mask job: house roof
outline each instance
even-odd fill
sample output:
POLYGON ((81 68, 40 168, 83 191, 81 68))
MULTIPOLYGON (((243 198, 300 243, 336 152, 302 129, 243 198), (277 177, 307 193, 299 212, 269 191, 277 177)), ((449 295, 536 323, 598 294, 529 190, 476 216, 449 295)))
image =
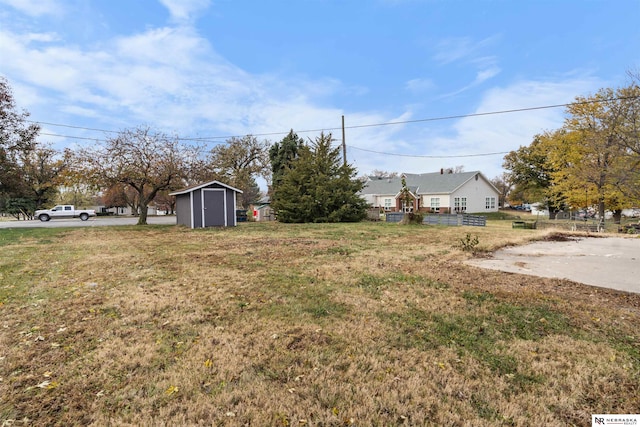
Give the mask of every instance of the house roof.
POLYGON ((239 193, 244 193, 240 190, 220 182, 216 180, 201 184, 196 184, 174 192, 168 194, 173 196, 177 195, 184 194, 206 187, 213 185, 218 185, 239 193))
MULTIPOLYGON (((482 177, 491 185, 493 185, 478 171, 446 174, 438 173, 404 174, 407 186, 412 193, 417 195, 426 194, 447 194, 451 193, 478 175, 482 177)), ((397 195, 402 187, 402 177, 386 178, 370 177, 360 194, 377 195, 397 195)))

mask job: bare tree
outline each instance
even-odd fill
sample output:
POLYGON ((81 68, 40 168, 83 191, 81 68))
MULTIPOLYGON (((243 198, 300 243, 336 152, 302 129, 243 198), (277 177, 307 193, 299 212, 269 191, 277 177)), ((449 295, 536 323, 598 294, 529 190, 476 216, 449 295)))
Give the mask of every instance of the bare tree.
POLYGON ((170 137, 162 133, 152 131, 147 127, 140 127, 122 132, 116 137, 109 138, 104 145, 95 148, 81 151, 81 158, 87 172, 95 182, 101 183, 104 188, 109 188, 121 183, 134 191, 140 207, 138 225, 147 225, 147 210, 150 203, 160 191, 175 188, 182 185, 182 180, 189 169, 188 165, 193 157, 197 154, 193 148, 183 146, 176 137, 170 137))
POLYGON ((508 199, 509 194, 513 187, 513 186, 509 180, 510 176, 506 173, 502 173, 501 175, 496 177, 491 180, 491 182, 499 191, 499 206, 504 207, 508 199))
POLYGON ((382 170, 374 169, 371 173, 370 175, 371 177, 383 179, 384 178, 396 178, 399 176, 398 172, 390 172, 382 170))
POLYGON ((245 207, 260 197, 254 190, 256 183, 255 178, 259 176, 264 177, 268 182, 270 177, 269 156, 269 141, 260 141, 254 136, 248 135, 241 138, 232 137, 223 145, 217 145, 211 150, 200 174, 200 181, 207 181, 214 179, 222 181, 243 191, 241 205, 245 207))
POLYGON ((446 174, 463 173, 464 171, 464 165, 457 165, 453 167, 448 167, 443 169, 442 172, 446 174))

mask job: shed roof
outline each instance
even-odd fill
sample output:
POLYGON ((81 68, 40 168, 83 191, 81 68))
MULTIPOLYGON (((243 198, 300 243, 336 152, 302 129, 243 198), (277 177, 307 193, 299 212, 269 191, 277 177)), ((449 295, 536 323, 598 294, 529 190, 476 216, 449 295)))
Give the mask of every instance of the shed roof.
POLYGON ((239 193, 244 193, 240 190, 215 180, 206 183, 200 184, 196 184, 174 192, 168 194, 173 196, 177 195, 184 194, 195 191, 199 189, 207 187, 213 185, 218 185, 239 193))

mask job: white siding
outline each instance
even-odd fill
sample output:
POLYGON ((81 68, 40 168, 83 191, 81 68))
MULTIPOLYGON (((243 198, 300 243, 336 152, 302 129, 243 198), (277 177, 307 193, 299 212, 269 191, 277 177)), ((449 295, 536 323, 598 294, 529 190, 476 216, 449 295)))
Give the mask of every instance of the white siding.
POLYGON ((379 206, 376 195, 372 195, 366 194, 362 196, 363 198, 366 202, 374 207, 379 207, 379 206))
POLYGON ((439 199, 439 203, 440 211, 448 210, 451 206, 452 201, 451 197, 447 194, 422 194, 421 197, 420 206, 424 209, 431 209, 432 204, 431 201, 433 199, 439 199))
POLYGON ((395 194, 393 195, 372 195, 366 194, 362 196, 366 202, 370 204, 373 208, 385 208, 386 205, 391 210, 395 208, 396 204, 395 194))
POLYGON ((498 199, 499 195, 491 185, 480 176, 476 179, 472 179, 468 181, 451 195, 453 201, 453 197, 467 197, 467 213, 498 212, 498 199), (486 197, 495 198, 494 208, 486 209, 486 197))

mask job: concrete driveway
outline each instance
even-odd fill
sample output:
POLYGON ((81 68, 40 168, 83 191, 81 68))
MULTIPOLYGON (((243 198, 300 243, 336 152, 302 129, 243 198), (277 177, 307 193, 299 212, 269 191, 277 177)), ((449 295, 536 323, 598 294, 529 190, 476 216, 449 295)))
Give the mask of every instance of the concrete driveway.
MULTIPOLYGON (((32 228, 81 227, 136 225, 138 218, 130 216, 110 216, 108 217, 93 217, 86 221, 82 221, 79 219, 53 219, 47 222, 43 222, 39 220, 21 221, 12 220, 0 221, 0 229, 11 228, 32 228)), ((147 223, 151 225, 176 225, 176 217, 171 215, 166 216, 148 216, 147 223)))
POLYGON ((573 238, 569 241, 559 242, 553 241, 537 242, 524 246, 510 247, 499 250, 489 259, 476 259, 468 261, 468 264, 484 268, 536 276, 567 279, 584 284, 631 292, 640 293, 640 238, 590 238, 573 238))

